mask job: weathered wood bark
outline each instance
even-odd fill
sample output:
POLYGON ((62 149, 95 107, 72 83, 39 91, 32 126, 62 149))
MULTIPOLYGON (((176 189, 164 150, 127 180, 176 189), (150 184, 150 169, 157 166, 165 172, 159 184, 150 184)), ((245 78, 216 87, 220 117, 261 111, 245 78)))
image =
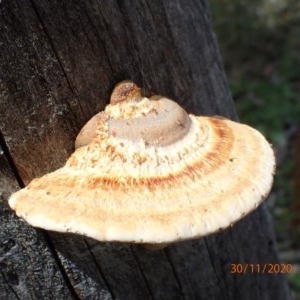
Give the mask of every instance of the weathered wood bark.
POLYGON ((138 245, 101 243, 81 236, 53 233, 35 229, 18 219, 8 207, 7 200, 11 192, 32 179, 62 166, 72 151, 74 138, 83 124, 94 114, 103 108, 114 85, 123 79, 131 79, 141 86, 176 100, 190 112, 206 114, 218 114, 235 119, 232 101, 213 35, 207 3, 203 0, 176 1, 172 0, 152 1, 78 1, 47 1, 43 0, 9 1, 1 0, 0 5, 0 121, 1 138, 0 167, 1 225, 0 248, 0 299, 227 299, 289 299, 283 275, 273 274, 231 274, 231 263, 252 264, 278 263, 273 234, 266 210, 263 206, 233 227, 221 233, 205 238, 173 245, 163 250, 154 251, 146 250, 138 245))

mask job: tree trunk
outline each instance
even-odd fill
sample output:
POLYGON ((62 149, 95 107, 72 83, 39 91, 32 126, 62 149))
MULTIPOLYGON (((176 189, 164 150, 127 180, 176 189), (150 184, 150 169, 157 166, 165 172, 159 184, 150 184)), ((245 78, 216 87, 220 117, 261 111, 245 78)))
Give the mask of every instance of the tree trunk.
POLYGON ((177 101, 189 112, 197 114, 216 114, 235 119, 235 112, 211 26, 211 21, 207 4, 204 0, 107 1, 95 0, 86 1, 2 0, 0 4, 0 139, 2 150, 0 154, 0 218, 1 225, 0 248, 0 299, 7 299, 285 299, 289 299, 284 275, 260 273, 256 270, 240 274, 232 274, 232 264, 255 264, 278 263, 273 233, 268 215, 264 205, 228 230, 205 238, 179 243, 162 250, 147 250, 138 245, 110 243, 103 243, 81 236, 48 232, 33 228, 15 216, 6 203, 10 193, 29 183, 31 179, 61 167, 72 152, 75 138, 80 129, 91 116, 103 109, 115 84, 125 79, 131 79, 141 86, 177 101))

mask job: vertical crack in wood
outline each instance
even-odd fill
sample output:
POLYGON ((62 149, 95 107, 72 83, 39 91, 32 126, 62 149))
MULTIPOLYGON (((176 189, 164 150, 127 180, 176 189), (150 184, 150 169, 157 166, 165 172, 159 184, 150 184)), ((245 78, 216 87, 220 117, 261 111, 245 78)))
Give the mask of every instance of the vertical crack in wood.
POLYGON ((5 283, 7 284, 9 288, 12 292, 16 298, 16 299, 20 299, 18 296, 18 295, 15 291, 13 287, 12 287, 10 283, 5 276, 5 272, 4 274, 2 270, 1 271, 1 266, 0 268, 0 273, 1 273, 3 278, 4 278, 5 283))
POLYGON ((78 295, 75 288, 74 287, 59 257, 53 242, 51 239, 51 238, 48 233, 44 230, 41 229, 42 232, 46 242, 47 242, 48 248, 50 251, 64 280, 74 300, 79 300, 81 299, 78 295))
MULTIPOLYGON (((107 62, 112 73, 112 74, 116 73, 114 71, 113 65, 110 60, 110 56, 107 50, 104 46, 104 42, 99 33, 98 24, 100 18, 102 18, 105 29, 105 30, 108 34, 110 36, 110 32, 105 21, 105 19, 101 11, 101 9, 97 0, 89 0, 91 1, 87 1, 85 6, 87 14, 87 17, 93 25, 96 31, 98 39, 101 41, 100 45, 104 52, 107 59, 106 62, 107 62)), ((109 37, 112 42, 113 38, 109 37)))
POLYGON ((20 188, 26 187, 19 173, 15 163, 7 145, 3 134, 1 130, 0 131, 0 146, 7 161, 14 176, 20 188))
POLYGON ((92 257, 96 267, 100 274, 107 288, 107 290, 110 294, 113 299, 117 299, 113 292, 113 290, 110 286, 108 282, 105 277, 104 273, 101 268, 97 261, 93 252, 92 248, 86 239, 84 237, 84 241, 89 252, 92 257))
POLYGON ((70 82, 67 74, 65 70, 62 62, 57 52, 51 37, 38 11, 38 9, 34 1, 32 0, 31 1, 31 2, 33 9, 34 10, 39 21, 43 29, 43 31, 47 37, 52 50, 57 60, 65 78, 68 86, 70 90, 74 95, 76 94, 70 82))
POLYGON ((224 281, 225 276, 221 277, 218 273, 218 272, 216 271, 221 269, 215 265, 213 255, 211 250, 210 247, 208 239, 204 237, 203 239, 207 249, 207 252, 209 256, 212 267, 212 268, 217 279, 221 284, 217 285, 222 289, 222 296, 223 294, 225 298, 223 299, 230 299, 230 297, 228 293, 228 289, 225 287, 227 286, 225 280, 224 281))
POLYGON ((174 265, 170 256, 168 248, 167 248, 162 251, 164 251, 167 258, 167 261, 168 259, 170 265, 175 279, 177 283, 180 288, 180 290, 182 294, 183 299, 187 299, 185 295, 184 294, 184 290, 178 275, 177 274, 176 270, 175 269, 174 265))
POLYGON ((150 295, 151 299, 153 299, 154 300, 155 298, 152 292, 145 275, 144 276, 144 271, 143 273, 142 268, 138 259, 132 248, 133 247, 131 244, 130 249, 130 250, 135 260, 142 277, 144 281, 150 295))

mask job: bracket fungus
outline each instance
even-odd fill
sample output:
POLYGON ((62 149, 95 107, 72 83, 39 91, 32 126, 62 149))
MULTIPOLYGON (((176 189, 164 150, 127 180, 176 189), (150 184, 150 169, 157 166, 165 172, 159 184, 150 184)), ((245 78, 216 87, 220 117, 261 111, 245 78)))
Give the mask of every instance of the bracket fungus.
POLYGON ((260 133, 251 127, 218 117, 188 115, 178 104, 164 97, 156 96, 149 99, 141 96, 139 88, 131 81, 123 81, 116 86, 111 97, 111 102, 104 111, 97 114, 83 127, 76 140, 76 149, 63 167, 40 178, 34 179, 28 186, 13 194, 9 200, 9 204, 16 214, 34 226, 56 231, 77 233, 88 236, 100 241, 114 241, 139 243, 159 246, 174 242, 201 237, 227 228, 252 211, 265 199, 271 189, 275 164, 274 154, 270 145, 260 133))

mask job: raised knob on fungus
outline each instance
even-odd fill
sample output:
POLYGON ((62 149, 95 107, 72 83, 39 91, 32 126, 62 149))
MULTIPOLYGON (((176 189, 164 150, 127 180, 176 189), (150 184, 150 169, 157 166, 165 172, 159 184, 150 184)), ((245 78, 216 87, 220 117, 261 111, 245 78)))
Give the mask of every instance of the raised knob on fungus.
POLYGON ((32 225, 50 230, 82 234, 100 241, 114 241, 153 244, 159 246, 168 243, 201 237, 221 230, 228 227, 256 208, 267 196, 272 185, 275 162, 273 152, 269 144, 259 132, 248 126, 218 117, 201 117, 187 114, 178 104, 164 97, 145 98, 140 95, 138 86, 129 81, 124 81, 117 85, 111 96, 111 102, 104 110, 92 118, 81 131, 76 140, 76 150, 71 156, 64 167, 31 182, 28 186, 12 195, 8 203, 16 214, 32 225))

